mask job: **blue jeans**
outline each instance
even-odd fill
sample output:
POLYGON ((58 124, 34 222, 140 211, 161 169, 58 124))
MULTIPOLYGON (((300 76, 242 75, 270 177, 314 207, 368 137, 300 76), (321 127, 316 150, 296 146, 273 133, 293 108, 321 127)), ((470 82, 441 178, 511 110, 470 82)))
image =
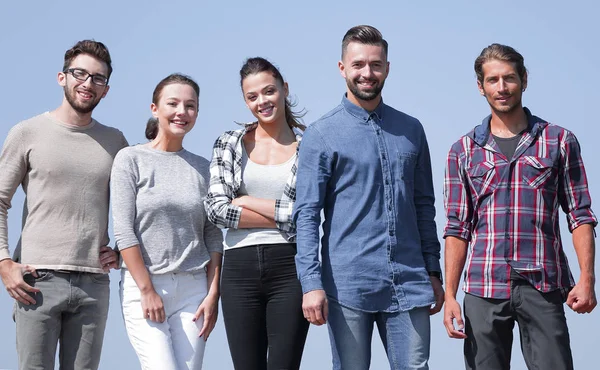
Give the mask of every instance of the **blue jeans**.
POLYGON ((427 370, 430 350, 430 330, 429 307, 416 308, 408 311, 391 313, 381 312, 371 313, 348 308, 341 305, 329 298, 328 324, 333 360, 333 369, 354 370, 369 370, 371 355, 371 341, 374 323, 377 324, 379 334, 385 348, 390 365, 390 369, 420 369, 427 370))
POLYGON ((15 313, 17 350, 20 369, 54 369, 57 345, 60 341, 59 361, 61 370, 75 369, 80 370, 96 370, 99 364, 109 304, 109 275, 79 272, 61 272, 49 270, 37 270, 38 279, 28 274, 23 277, 27 283, 40 289, 40 293, 32 294, 37 303, 33 305, 17 304, 15 313))

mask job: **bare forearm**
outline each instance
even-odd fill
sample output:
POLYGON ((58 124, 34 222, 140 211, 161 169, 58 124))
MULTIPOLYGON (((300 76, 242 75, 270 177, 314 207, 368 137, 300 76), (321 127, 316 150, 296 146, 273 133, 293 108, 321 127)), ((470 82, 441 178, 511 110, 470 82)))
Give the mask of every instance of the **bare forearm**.
POLYGON ((590 282, 595 282, 595 267, 594 263, 595 257, 595 242, 593 234, 593 227, 589 224, 584 224, 573 230, 573 244, 576 252, 581 273, 580 274, 580 281, 584 280, 590 282))
POLYGON ((249 196, 245 196, 238 198, 242 202, 239 205, 244 208, 255 212, 260 214, 265 217, 271 219, 275 219, 275 200, 271 199, 266 199, 249 196))
POLYGON ((220 297, 220 275, 222 263, 222 253, 212 252, 210 254, 210 261, 207 267, 208 296, 209 295, 220 297))
POLYGON ((152 283, 149 272, 148 271, 143 260, 139 246, 132 247, 121 250, 121 255, 126 265, 128 270, 142 293, 148 292, 154 289, 152 283))
POLYGON ((277 227, 274 220, 264 216, 256 212, 249 209, 242 208, 241 216, 238 224, 238 228, 275 228, 277 227))
POLYGON ((445 286, 446 295, 455 298, 457 293, 467 254, 467 241, 456 237, 448 236, 445 240, 445 250, 444 254, 445 266, 445 286))

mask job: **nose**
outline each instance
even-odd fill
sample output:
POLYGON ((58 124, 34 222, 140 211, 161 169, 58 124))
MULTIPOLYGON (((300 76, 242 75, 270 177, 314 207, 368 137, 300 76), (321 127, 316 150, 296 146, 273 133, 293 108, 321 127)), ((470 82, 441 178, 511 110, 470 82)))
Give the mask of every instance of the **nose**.
POLYGON ((364 68, 362 70, 362 75, 367 78, 369 78, 373 75, 373 71, 372 67, 368 64, 366 64, 364 68))
POLYGON ((265 96, 261 94, 257 96, 257 101, 259 104, 259 105, 265 102, 266 100, 265 96))
POLYGON ((87 76, 89 77, 84 81, 80 84, 88 89, 92 88, 93 86, 92 80, 91 76, 87 76))
POLYGON ((507 85, 504 79, 502 78, 500 78, 498 84, 498 89, 501 91, 506 91, 507 87, 507 85))
POLYGON ((185 106, 183 103, 181 103, 177 105, 176 114, 179 115, 184 115, 186 113, 185 106))

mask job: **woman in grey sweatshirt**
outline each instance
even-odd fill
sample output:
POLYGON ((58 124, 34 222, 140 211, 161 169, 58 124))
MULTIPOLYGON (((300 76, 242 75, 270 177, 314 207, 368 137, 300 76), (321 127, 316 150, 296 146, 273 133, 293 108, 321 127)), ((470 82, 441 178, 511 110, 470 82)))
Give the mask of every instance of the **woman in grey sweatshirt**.
POLYGON ((208 221, 203 205, 209 182, 209 161, 189 152, 182 147, 184 137, 194 126, 198 113, 199 86, 185 75, 173 74, 162 80, 155 88, 151 108, 153 117, 149 120, 146 135, 151 142, 122 149, 115 158, 111 176, 111 192, 115 238, 124 263, 120 288, 123 315, 128 335, 143 369, 201 369, 206 340, 215 325, 220 292, 219 283, 223 239, 221 231, 208 221))

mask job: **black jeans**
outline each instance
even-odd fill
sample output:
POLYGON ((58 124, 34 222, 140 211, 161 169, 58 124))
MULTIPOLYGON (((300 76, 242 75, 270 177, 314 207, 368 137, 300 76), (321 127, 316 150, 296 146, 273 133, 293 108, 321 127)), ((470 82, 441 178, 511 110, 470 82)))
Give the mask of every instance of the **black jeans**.
POLYGON ((511 299, 488 299, 466 294, 464 302, 465 330, 466 337, 464 349, 466 369, 497 370, 509 369, 510 365, 514 323, 518 322, 521 342, 521 349, 528 369, 559 369, 564 370, 573 369, 573 363, 568 330, 564 310, 562 292, 558 290, 547 293, 538 292, 527 280, 511 280, 511 299))
POLYGON ((228 342, 235 370, 262 370, 299 369, 309 324, 302 314, 302 290, 297 278, 294 258, 296 251, 296 244, 274 244, 249 246, 225 251, 221 287, 222 307, 228 342))

